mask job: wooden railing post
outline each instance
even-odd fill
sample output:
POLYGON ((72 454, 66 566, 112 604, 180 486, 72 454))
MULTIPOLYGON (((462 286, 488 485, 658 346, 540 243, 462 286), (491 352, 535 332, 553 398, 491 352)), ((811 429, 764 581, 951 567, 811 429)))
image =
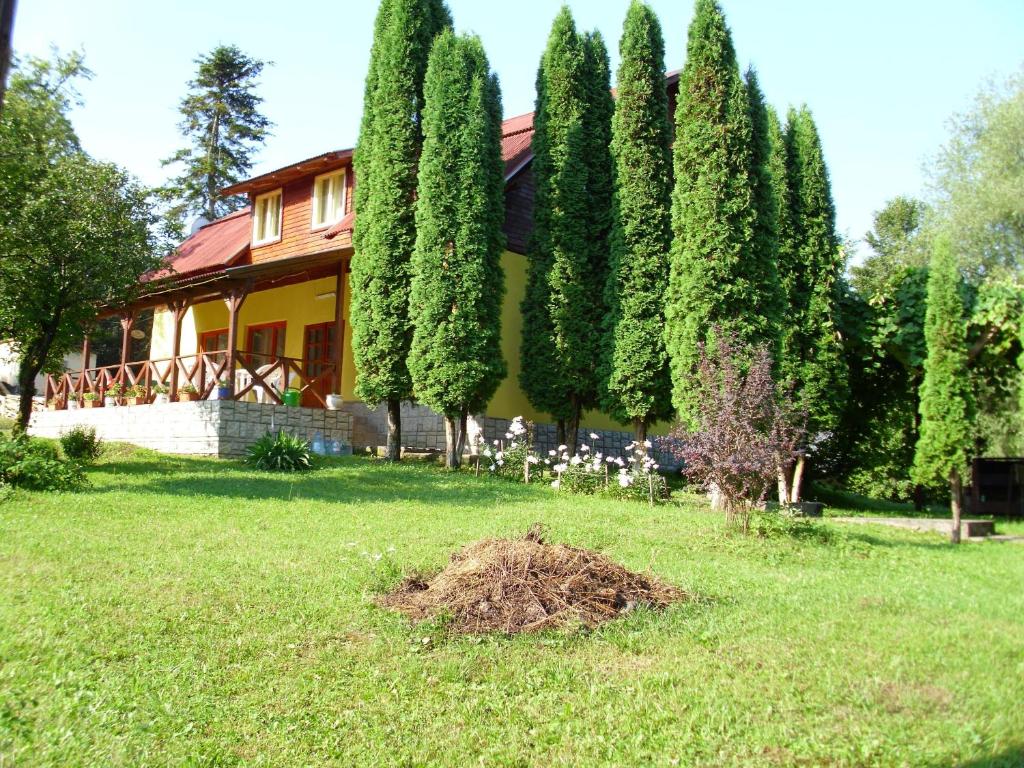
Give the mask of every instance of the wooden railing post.
POLYGON ((78 388, 81 395, 85 395, 87 381, 88 371, 90 367, 90 357, 91 353, 90 346, 90 338, 87 333, 83 338, 82 357, 82 363, 79 384, 78 388))
POLYGON ((335 301, 335 348, 336 362, 334 378, 337 378, 332 390, 341 395, 342 383, 342 372, 344 353, 344 293, 346 265, 343 260, 339 265, 336 282, 335 301))
POLYGON ((125 382, 126 374, 126 365, 130 354, 131 334, 134 325, 135 317, 133 312, 128 311, 121 314, 120 319, 122 330, 122 342, 121 357, 118 378, 118 382, 123 386, 125 382))
POLYGON ((229 321, 227 345, 227 353, 226 376, 231 398, 234 399, 235 389, 235 372, 237 357, 238 318, 242 306, 251 288, 251 282, 225 291, 223 296, 229 312, 229 321))
POLYGON ((181 333, 181 328, 184 317, 191 303, 186 299, 168 301, 168 309, 172 314, 174 323, 171 358, 170 400, 176 400, 178 395, 179 379, 179 368, 181 333))

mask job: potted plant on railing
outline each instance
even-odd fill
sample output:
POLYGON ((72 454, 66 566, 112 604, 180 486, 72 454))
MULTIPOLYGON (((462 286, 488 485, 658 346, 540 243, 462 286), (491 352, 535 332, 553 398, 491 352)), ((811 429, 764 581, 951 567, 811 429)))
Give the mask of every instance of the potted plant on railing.
POLYGON ((121 385, 117 383, 113 383, 107 389, 104 398, 104 407, 115 407, 119 405, 119 401, 122 396, 123 392, 121 385))
POLYGON ((67 410, 75 410, 79 409, 80 405, 77 395, 69 398, 67 402, 67 410))
POLYGON ((128 405, 133 406, 147 404, 147 400, 145 388, 144 386, 136 384, 128 387, 124 394, 128 405))
POLYGON ((101 403, 98 394, 94 392, 85 392, 82 397, 82 404, 84 408, 88 409, 100 407, 101 403))
POLYGON ((193 384, 189 383, 180 387, 178 391, 178 398, 179 402, 187 402, 199 399, 198 398, 198 390, 193 384))
POLYGON ((151 387, 154 397, 154 404, 162 405, 170 403, 169 389, 166 385, 160 384, 156 384, 151 387))
POLYGON ((226 400, 231 398, 231 389, 230 382, 226 379, 222 379, 218 381, 217 392, 217 399, 222 400, 226 400))
POLYGON ((64 402, 62 398, 58 397, 54 397, 47 400, 46 405, 47 410, 55 411, 56 410, 60 410, 64 408, 64 402))
POLYGON ((343 399, 341 395, 336 393, 330 393, 325 395, 325 401, 327 409, 333 411, 340 410, 343 404, 343 399))

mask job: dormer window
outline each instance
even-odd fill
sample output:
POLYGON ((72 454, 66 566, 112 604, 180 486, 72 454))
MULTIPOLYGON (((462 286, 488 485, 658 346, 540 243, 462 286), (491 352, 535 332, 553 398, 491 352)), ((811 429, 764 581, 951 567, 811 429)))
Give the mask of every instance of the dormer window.
POLYGON ((256 246, 268 244, 280 240, 281 234, 282 202, 282 189, 256 196, 253 207, 253 226, 252 245, 256 246))
POLYGON ((345 170, 344 169, 317 176, 314 180, 312 206, 312 228, 315 229, 328 226, 338 221, 344 216, 345 202, 345 170))

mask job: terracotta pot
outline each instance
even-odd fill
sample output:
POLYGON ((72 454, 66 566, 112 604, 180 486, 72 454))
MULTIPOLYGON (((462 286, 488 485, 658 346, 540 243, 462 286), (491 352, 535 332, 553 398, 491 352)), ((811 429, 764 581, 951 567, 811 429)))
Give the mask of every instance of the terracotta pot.
POLYGON ((178 397, 179 402, 188 402, 193 401, 198 399, 198 394, 196 393, 179 392, 178 397))
POLYGON ((127 398, 127 404, 131 406, 143 405, 147 404, 147 399, 143 396, 139 397, 131 397, 127 398))
POLYGON ((102 407, 102 403, 98 400, 83 400, 82 406, 87 409, 102 407))

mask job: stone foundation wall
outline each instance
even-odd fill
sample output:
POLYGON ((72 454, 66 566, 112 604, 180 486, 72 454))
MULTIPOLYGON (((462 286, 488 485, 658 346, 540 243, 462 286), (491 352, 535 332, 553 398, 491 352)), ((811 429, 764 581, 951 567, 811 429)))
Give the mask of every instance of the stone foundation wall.
POLYGON ((268 431, 282 429, 310 440, 318 430, 329 440, 337 440, 347 445, 352 443, 352 415, 346 412, 307 408, 295 408, 278 405, 214 400, 138 406, 50 411, 40 411, 33 414, 29 430, 32 435, 56 438, 76 425, 93 426, 101 438, 108 441, 124 442, 168 453, 228 457, 241 457, 248 446, 268 431))

